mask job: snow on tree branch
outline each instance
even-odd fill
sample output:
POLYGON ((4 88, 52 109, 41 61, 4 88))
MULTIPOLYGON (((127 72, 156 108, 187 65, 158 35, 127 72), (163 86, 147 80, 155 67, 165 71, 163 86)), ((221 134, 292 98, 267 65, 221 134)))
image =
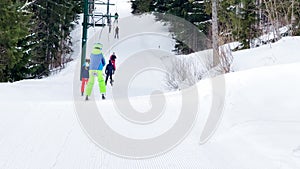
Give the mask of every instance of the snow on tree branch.
POLYGON ((26 8, 32 4, 36 2, 36 0, 33 0, 28 2, 28 0, 26 0, 26 3, 19 9, 22 10, 26 8))

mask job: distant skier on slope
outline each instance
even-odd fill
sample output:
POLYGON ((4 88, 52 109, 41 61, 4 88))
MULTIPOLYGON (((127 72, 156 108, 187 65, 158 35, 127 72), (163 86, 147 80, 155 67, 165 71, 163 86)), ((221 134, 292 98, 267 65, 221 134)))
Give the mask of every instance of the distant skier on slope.
MULTIPOLYGON (((108 22, 107 20, 109 31, 110 34, 111 32, 111 26, 112 28, 111 21, 111 17, 108 17, 108 22)), ((111 14, 110 13, 110 15, 111 15, 111 14)))
POLYGON ((118 25, 115 29, 115 34, 114 38, 117 39, 119 39, 119 28, 118 25))
POLYGON ((119 16, 117 12, 116 12, 114 16, 115 20, 113 21, 116 23, 118 23, 118 20, 119 16))
POLYGON ((89 77, 89 67, 90 59, 87 58, 84 64, 82 66, 82 70, 81 68, 82 74, 81 72, 82 77, 81 92, 82 97, 84 94, 85 85, 87 84, 89 77))
POLYGON ((96 43, 93 47, 93 49, 90 56, 90 65, 89 74, 89 78, 86 90, 86 100, 88 100, 88 98, 91 94, 93 88, 94 82, 94 78, 97 77, 98 79, 98 83, 100 92, 102 95, 102 99, 105 99, 106 88, 104 80, 102 73, 102 70, 106 63, 102 52, 102 47, 103 47, 101 43, 96 43))
POLYGON ((105 85, 107 85, 107 81, 109 77, 110 79, 110 83, 112 87, 113 83, 113 79, 112 76, 114 73, 115 69, 113 65, 111 60, 109 60, 109 63, 106 67, 105 72, 106 76, 105 85))

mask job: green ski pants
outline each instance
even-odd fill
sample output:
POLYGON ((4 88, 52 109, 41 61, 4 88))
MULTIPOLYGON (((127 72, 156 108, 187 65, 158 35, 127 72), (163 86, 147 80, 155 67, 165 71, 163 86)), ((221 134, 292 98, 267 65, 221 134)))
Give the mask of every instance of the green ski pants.
POLYGON ((96 77, 98 78, 98 82, 100 93, 104 94, 105 92, 106 94, 106 89, 105 82, 103 77, 102 72, 101 70, 89 70, 89 78, 86 89, 86 95, 90 96, 93 88, 95 76, 96 77))

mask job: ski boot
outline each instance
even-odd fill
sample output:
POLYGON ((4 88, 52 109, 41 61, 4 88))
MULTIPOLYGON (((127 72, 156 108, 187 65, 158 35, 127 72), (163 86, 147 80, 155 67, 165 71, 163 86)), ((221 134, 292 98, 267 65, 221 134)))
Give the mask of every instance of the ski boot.
POLYGON ((104 94, 102 94, 102 100, 105 100, 106 99, 104 94))
POLYGON ((87 94, 85 100, 87 101, 88 100, 88 96, 87 94))

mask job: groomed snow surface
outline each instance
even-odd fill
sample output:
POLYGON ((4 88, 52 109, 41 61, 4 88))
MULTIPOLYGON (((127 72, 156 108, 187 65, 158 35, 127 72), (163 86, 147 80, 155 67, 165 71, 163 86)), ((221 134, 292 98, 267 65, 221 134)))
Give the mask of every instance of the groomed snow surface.
MULTIPOLYGON (((142 168, 149 169, 253 169, 300 169, 300 108, 299 104, 300 96, 300 62, 299 50, 300 42, 300 37, 287 37, 273 44, 233 53, 234 59, 233 68, 235 72, 225 75, 226 93, 222 118, 214 135, 204 144, 199 144, 200 136, 209 113, 212 96, 211 83, 210 79, 203 80, 196 85, 199 95, 199 112, 194 126, 189 134, 178 146, 166 153, 156 157, 141 160, 121 158, 102 150, 86 135, 77 118, 72 95, 80 95, 79 86, 78 93, 73 93, 74 75, 77 64, 80 60, 80 48, 75 50, 74 56, 75 60, 68 65, 66 69, 58 74, 44 79, 34 80, 25 80, 13 83, 0 83, 0 169, 7 169, 138 169, 142 168)), ((132 38, 121 43, 104 29, 101 36, 104 45, 109 46, 117 45, 112 49, 105 48, 107 58, 111 51, 115 51, 119 57, 117 61, 117 66, 122 64, 126 58, 143 49, 156 48, 159 42, 161 50, 170 52, 173 41, 168 38, 167 29, 159 23, 154 22, 153 17, 148 15, 143 17, 134 17, 124 22, 120 21, 120 37, 126 37, 134 28, 137 32, 140 24, 150 29, 145 32, 161 32, 164 36, 157 42, 153 42, 159 38, 148 35, 132 38)), ((111 87, 108 87, 108 100, 102 101, 95 82, 94 94, 98 107, 105 112, 112 112, 104 115, 107 123, 116 131, 128 137, 144 138, 157 136, 172 126, 179 115, 181 92, 165 93, 173 98, 168 100, 165 114, 159 119, 149 126, 134 124, 122 119, 113 105, 111 98, 111 87)), ((129 90, 130 95, 134 96, 131 102, 135 108, 142 111, 149 109, 149 90, 158 89, 162 82, 158 75, 151 71, 144 76, 138 77, 129 90)), ((98 40, 101 29, 89 29, 90 45, 98 40)), ((75 46, 80 47, 80 25, 73 35, 75 46)))

